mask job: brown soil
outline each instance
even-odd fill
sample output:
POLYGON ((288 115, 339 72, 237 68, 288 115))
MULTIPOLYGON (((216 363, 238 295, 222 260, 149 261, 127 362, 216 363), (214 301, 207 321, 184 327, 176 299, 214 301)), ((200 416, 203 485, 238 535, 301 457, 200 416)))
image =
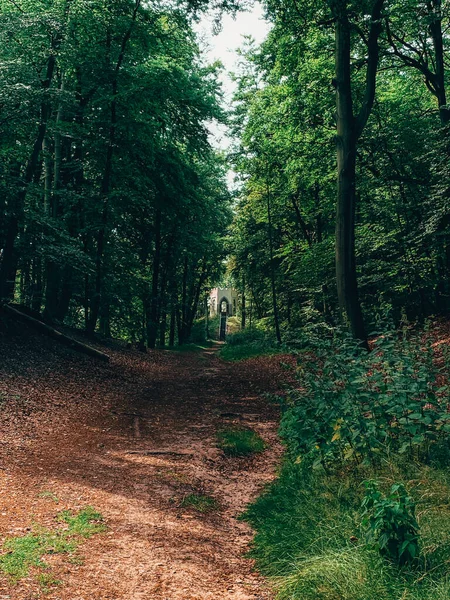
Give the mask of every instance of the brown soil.
MULTIPOLYGON (((66 554, 44 557, 52 568, 52 576, 63 583, 45 594, 51 600, 225 600, 268 599, 273 597, 264 580, 253 571, 253 562, 245 556, 253 533, 237 516, 273 476, 281 451, 276 436, 278 414, 276 407, 260 397, 260 391, 275 391, 280 374, 279 358, 254 359, 237 365, 221 361, 215 349, 198 353, 154 352, 147 355, 113 345, 107 349, 113 360, 106 365, 68 350, 39 335, 23 330, 0 337, 0 543, 7 537, 24 533, 36 523, 54 528, 56 515, 63 509, 77 510, 90 505, 103 514, 108 530, 82 542, 77 553, 79 560, 71 562, 66 554), (227 458, 215 445, 216 430, 232 423, 256 429, 270 446, 263 454, 247 458, 227 458), (206 514, 182 506, 183 498, 192 493, 210 494, 218 503, 218 508, 206 514)), ((0 575, 0 600, 28 600, 45 597, 34 572, 14 585, 0 575)))

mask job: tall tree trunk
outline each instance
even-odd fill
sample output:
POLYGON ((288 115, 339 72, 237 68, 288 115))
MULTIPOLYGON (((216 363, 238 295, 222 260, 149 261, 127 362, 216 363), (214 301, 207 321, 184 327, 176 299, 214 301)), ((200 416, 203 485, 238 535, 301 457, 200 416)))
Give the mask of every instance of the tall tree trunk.
POLYGON ((358 292, 355 251, 356 178, 356 159, 357 143, 372 110, 375 96, 376 79, 379 57, 378 39, 381 32, 381 11, 385 0, 374 0, 368 42, 368 59, 365 95, 360 113, 354 118, 351 76, 351 26, 349 21, 347 0, 337 1, 335 32, 335 61, 337 100, 337 198, 336 221, 336 274, 338 299, 341 315, 348 320, 353 336, 362 341, 367 348, 367 339, 358 292))
POLYGON ((44 95, 44 99, 41 105, 40 112, 40 121, 37 133, 29 159, 26 166, 22 184, 20 189, 15 198, 7 230, 0 269, 0 298, 12 297, 14 288, 14 281, 8 281, 14 268, 14 255, 15 243, 19 230, 19 223, 21 218, 28 189, 33 180, 36 173, 40 166, 39 159, 47 129, 47 125, 51 110, 51 108, 45 93, 51 86, 54 74, 56 63, 56 56, 52 53, 47 62, 46 76, 42 84, 44 95))
POLYGON ((242 293, 241 314, 241 329, 244 330, 246 326, 246 288, 245 275, 243 275, 242 280, 242 293))
POLYGON ((433 85, 439 108, 441 123, 445 125, 450 122, 450 110, 447 104, 445 81, 445 69, 444 50, 442 26, 442 0, 429 0, 428 5, 430 14, 433 18, 429 26, 430 32, 432 38, 434 50, 435 74, 433 85))
POLYGON ((158 330, 159 286, 161 255, 161 227, 162 215, 161 210, 159 207, 156 211, 155 220, 155 249, 153 261, 152 283, 151 296, 150 318, 147 324, 147 329, 148 347, 154 349, 156 346, 156 342, 158 330))
POLYGON ((176 319, 176 304, 172 302, 170 317, 169 339, 169 347, 174 347, 175 343, 175 339, 176 319))
MULTIPOLYGON (((63 117, 63 113, 62 98, 60 97, 56 120, 54 138, 53 182, 51 193, 48 188, 51 186, 51 168, 49 164, 50 160, 49 156, 45 156, 45 202, 48 206, 49 216, 56 222, 59 216, 60 210, 60 199, 62 151, 62 138, 59 130, 63 117)), ((61 276, 61 270, 59 264, 54 260, 48 258, 46 264, 46 287, 44 317, 46 321, 53 322, 57 313, 59 294, 59 287, 61 276)), ((59 90, 61 95, 64 91, 64 78, 62 74, 60 81, 59 90)), ((46 147, 48 153, 50 146, 47 142, 46 147)))
MULTIPOLYGON (((272 215, 271 212, 271 192, 269 180, 267 180, 266 190, 267 202, 268 230, 269 247, 270 257, 270 270, 271 280, 272 298, 274 322, 277 340, 281 344, 281 335, 279 323, 279 318, 277 298, 275 276, 274 254, 273 243, 272 215)), ((270 177, 269 172, 267 177, 270 177)))
POLYGON ((182 288, 181 311, 177 310, 178 334, 178 343, 180 346, 184 344, 186 340, 187 316, 187 289, 188 267, 188 256, 186 252, 184 259, 183 271, 182 288))

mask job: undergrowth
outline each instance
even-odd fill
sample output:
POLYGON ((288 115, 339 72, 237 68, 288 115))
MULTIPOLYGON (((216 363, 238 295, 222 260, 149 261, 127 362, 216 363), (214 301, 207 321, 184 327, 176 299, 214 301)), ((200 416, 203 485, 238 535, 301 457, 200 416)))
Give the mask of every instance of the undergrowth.
POLYGON ((382 556, 375 546, 366 543, 361 526, 361 505, 364 498, 364 487, 360 482, 373 473, 363 467, 355 471, 339 472, 332 475, 311 468, 311 463, 297 464, 288 461, 283 467, 279 478, 247 511, 244 516, 257 531, 251 556, 257 560, 258 568, 274 580, 278 600, 441 600, 450 598, 450 581, 447 576, 450 562, 450 479, 442 477, 432 467, 416 466, 412 469, 388 469, 376 472, 385 489, 389 489, 395 482, 402 481, 416 502, 421 541, 421 553, 416 565, 400 566, 382 556))
POLYGON ((263 439, 254 430, 245 428, 227 428, 218 432, 217 439, 218 447, 222 449, 227 456, 246 456, 255 453, 262 452, 266 447, 263 439))
MULTIPOLYGON (((59 513, 58 518, 59 525, 54 531, 35 525, 31 533, 24 536, 13 537, 7 538, 2 547, 3 552, 0 556, 0 570, 12 580, 17 580, 29 576, 30 568, 35 567, 47 570, 48 566, 44 559, 45 555, 54 554, 73 554, 82 540, 90 537, 105 530, 105 526, 101 514, 97 512, 91 507, 87 507, 76 514, 66 510, 59 513)), ((50 574, 41 574, 37 576, 48 585, 51 580, 50 574)))
POLYGON ((450 471, 448 467, 450 440, 449 390, 445 377, 448 365, 445 355, 436 360, 431 339, 427 334, 421 336, 406 331, 381 334, 375 342, 372 352, 368 353, 346 338, 339 337, 311 346, 299 355, 298 384, 288 395, 280 431, 287 448, 286 457, 278 478, 243 515, 257 531, 252 553, 261 572, 274 579, 278 600, 441 600, 450 598, 450 471))
POLYGON ((267 336, 264 332, 258 329, 246 329, 244 330, 227 336, 226 343, 220 352, 221 358, 228 361, 235 361, 244 360, 259 356, 279 354, 281 349, 272 338, 267 336))

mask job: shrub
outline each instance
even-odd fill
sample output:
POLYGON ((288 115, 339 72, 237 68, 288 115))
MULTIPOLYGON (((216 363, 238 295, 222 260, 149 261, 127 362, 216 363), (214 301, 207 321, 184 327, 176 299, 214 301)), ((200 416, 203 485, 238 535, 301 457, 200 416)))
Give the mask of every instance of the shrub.
POLYGON ((434 363, 431 342, 424 342, 418 337, 399 337, 393 332, 378 337, 371 353, 364 351, 352 340, 338 337, 307 355, 298 370, 299 388, 290 392, 288 399, 290 406, 282 420, 280 432, 293 456, 302 456, 312 452, 315 456, 314 466, 322 465, 326 468, 348 462, 378 465, 382 459, 395 453, 414 459, 429 460, 434 448, 450 437, 450 415, 448 411, 448 385, 439 385, 439 370, 434 363))
POLYGON ((276 354, 280 351, 280 347, 276 343, 273 338, 267 336, 264 332, 257 329, 247 329, 227 336, 227 342, 221 351, 221 357, 226 360, 232 361, 243 360, 256 356, 276 354))
POLYGON ((366 486, 366 494, 362 503, 363 513, 362 525, 367 540, 375 545, 382 555, 401 565, 410 564, 419 556, 419 528, 415 514, 415 504, 413 500, 407 493, 405 487, 401 484, 393 484, 387 496, 383 495, 375 481, 367 481, 366 486))

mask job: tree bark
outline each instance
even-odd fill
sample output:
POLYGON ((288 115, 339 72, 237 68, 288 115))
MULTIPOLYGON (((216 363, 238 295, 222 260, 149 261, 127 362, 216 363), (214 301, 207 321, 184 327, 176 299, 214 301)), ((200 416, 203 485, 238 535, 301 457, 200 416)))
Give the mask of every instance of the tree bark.
POLYGON ((159 287, 159 281, 161 257, 161 227, 162 215, 161 210, 159 207, 156 211, 155 220, 155 249, 153 261, 152 284, 150 306, 150 317, 147 323, 147 331, 148 347, 152 349, 156 348, 156 344, 158 329, 159 287))
POLYGON ((337 197, 336 220, 336 270, 337 292, 341 316, 348 321, 353 335, 367 347, 367 337, 359 298, 356 267, 355 248, 356 182, 356 159, 357 143, 371 113, 375 96, 376 80, 379 58, 378 42, 381 31, 381 16, 384 0, 374 0, 368 44, 368 58, 365 93, 361 109, 357 117, 354 116, 351 74, 351 25, 349 20, 347 0, 341 0, 337 5, 335 32, 335 54, 337 121, 337 197))
MULTIPOLYGON (((273 243, 272 217, 271 210, 271 193, 269 179, 266 186, 268 226, 269 249, 270 255, 270 268, 271 280, 272 298, 274 322, 277 341, 281 344, 281 335, 279 323, 279 318, 276 287, 273 243)), ((268 173, 268 177, 270 177, 270 173, 268 173)))
POLYGON ((44 95, 44 99, 41 105, 40 112, 40 121, 37 133, 29 159, 26 166, 22 185, 16 196, 7 230, 0 269, 0 299, 13 296, 14 281, 10 283, 8 290, 8 280, 14 265, 14 255, 15 243, 19 230, 19 223, 23 210, 27 192, 29 186, 32 182, 36 172, 39 167, 39 159, 47 129, 47 125, 51 109, 45 93, 51 86, 54 74, 56 63, 56 57, 52 53, 47 62, 46 76, 42 84, 44 95))
POLYGON ((246 326, 246 290, 245 275, 243 275, 242 280, 242 295, 241 316, 241 329, 244 330, 246 326))

